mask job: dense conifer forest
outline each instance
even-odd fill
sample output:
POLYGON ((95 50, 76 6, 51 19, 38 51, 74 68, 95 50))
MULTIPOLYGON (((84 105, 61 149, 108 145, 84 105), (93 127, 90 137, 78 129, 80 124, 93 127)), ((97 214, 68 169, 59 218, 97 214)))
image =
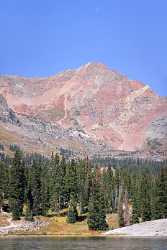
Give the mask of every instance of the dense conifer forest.
POLYGON ((49 216, 59 214, 61 210, 65 208, 68 210, 67 215, 67 223, 75 223, 82 215, 86 216, 89 229, 96 230, 106 230, 108 227, 106 220, 106 214, 118 213, 120 226, 127 225, 144 221, 162 218, 167 218, 167 161, 157 162, 140 159, 126 159, 122 160, 109 158, 89 160, 90 159, 80 160, 65 160, 64 157, 57 154, 53 155, 49 158, 36 154, 26 155, 17 147, 14 151, 14 157, 10 158, 6 156, 1 157, 0 166, 0 209, 11 212, 14 220, 19 220, 22 215, 26 220, 33 221, 34 216, 40 215, 49 216))

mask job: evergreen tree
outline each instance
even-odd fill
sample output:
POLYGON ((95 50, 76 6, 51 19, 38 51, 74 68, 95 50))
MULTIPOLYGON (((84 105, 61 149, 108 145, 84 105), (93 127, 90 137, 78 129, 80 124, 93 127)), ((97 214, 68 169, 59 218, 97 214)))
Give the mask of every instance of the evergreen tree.
POLYGON ((75 223, 78 219, 77 204, 75 200, 75 198, 72 194, 71 197, 68 210, 67 218, 67 222, 70 223, 75 223))
POLYGON ((27 200, 26 207, 25 220, 30 221, 34 221, 33 214, 30 202, 31 201, 27 200))
POLYGON ((132 195, 132 224, 139 223, 139 220, 141 216, 140 205, 140 188, 142 188, 138 185, 140 185, 139 176, 136 176, 136 174, 132 176, 133 181, 131 189, 132 195))
POLYGON ((162 167, 160 171, 160 174, 157 185, 156 195, 155 200, 156 198, 155 207, 155 218, 158 219, 163 218, 167 218, 167 169, 166 167, 162 167))
POLYGON ((97 180, 94 180, 91 197, 90 198, 88 210, 88 217, 87 221, 89 229, 94 230, 107 230, 108 226, 106 222, 106 214, 104 201, 104 197, 102 192, 101 192, 99 184, 97 180))
POLYGON ((67 204, 69 200, 69 193, 66 192, 65 183, 66 167, 66 163, 64 158, 63 158, 60 160, 57 154, 54 158, 53 156, 52 159, 50 171, 51 171, 50 178, 50 202, 51 208, 53 212, 59 212, 61 208, 67 207, 67 204))
POLYGON ((68 199, 69 202, 70 197, 71 193, 74 197, 75 196, 76 201, 77 199, 78 193, 77 176, 77 165, 75 161, 73 160, 71 160, 66 166, 65 184, 65 188, 68 199))
POLYGON ((59 183, 60 187, 59 198, 60 209, 65 208, 66 208, 69 200, 69 194, 67 189, 66 188, 66 178, 67 164, 64 157, 63 156, 60 162, 60 172, 59 183))
POLYGON ((12 219, 15 220, 19 220, 20 218, 20 207, 18 203, 18 200, 16 199, 11 200, 13 201, 12 206, 12 219))
POLYGON ((134 224, 139 223, 140 213, 139 201, 137 197, 134 196, 133 198, 132 205, 132 224, 134 224))
POLYGON ((19 219, 22 214, 24 200, 25 194, 25 181, 24 168, 24 164, 22 158, 22 153, 20 150, 16 150, 14 160, 13 158, 13 162, 10 173, 10 205, 14 220, 15 219, 19 219))
POLYGON ((118 212, 119 220, 119 225, 120 227, 124 227, 125 226, 124 219, 123 208, 121 207, 118 212))
POLYGON ((31 183, 30 185, 32 189, 31 191, 32 195, 33 206, 32 211, 33 209, 33 215, 41 215, 42 211, 41 213, 41 162, 36 160, 34 160, 31 169, 31 175, 30 180, 31 178, 31 183))
POLYGON ((113 203, 114 199, 114 182, 113 171, 111 167, 108 167, 104 169, 102 175, 102 189, 104 194, 105 206, 107 210, 107 212, 111 213, 113 211, 114 205, 113 203))
POLYGON ((90 188, 91 170, 91 168, 89 164, 88 159, 84 160, 80 160, 77 165, 77 176, 78 196, 79 210, 80 214, 87 212, 89 198, 90 188))
POLYGON ((47 165, 45 164, 43 164, 41 170, 41 186, 40 188, 41 192, 40 196, 41 194, 41 215, 46 216, 48 212, 49 208, 49 179, 47 165))
POLYGON ((150 188, 151 188, 150 183, 150 178, 148 173, 144 173, 143 176, 141 184, 141 215, 142 221, 150 221, 152 216, 151 209, 151 205, 150 188))
POLYGON ((5 164, 4 162, 0 162, 0 211, 1 213, 1 209, 3 204, 4 198, 8 188, 8 168, 5 164))

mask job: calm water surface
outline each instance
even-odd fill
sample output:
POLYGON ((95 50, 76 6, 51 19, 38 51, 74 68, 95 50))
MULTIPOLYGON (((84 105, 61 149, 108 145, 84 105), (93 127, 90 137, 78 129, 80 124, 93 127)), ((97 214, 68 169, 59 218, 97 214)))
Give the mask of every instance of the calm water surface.
POLYGON ((0 250, 89 250, 126 250, 167 250, 167 239, 111 239, 62 239, 40 238, 33 238, 9 239, 5 238, 7 239, 0 239, 0 250))

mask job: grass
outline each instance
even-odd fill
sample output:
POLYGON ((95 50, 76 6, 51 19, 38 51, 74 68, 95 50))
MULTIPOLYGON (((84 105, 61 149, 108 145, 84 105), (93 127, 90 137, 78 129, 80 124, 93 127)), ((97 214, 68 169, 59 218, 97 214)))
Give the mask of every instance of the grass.
MULTIPOLYGON (((68 237, 72 236, 85 237, 93 237, 100 236, 101 232, 89 230, 87 225, 87 221, 85 217, 83 217, 77 222, 73 224, 70 224, 66 222, 67 218, 63 211, 61 212, 59 216, 47 217, 41 217, 43 216, 38 217, 38 220, 43 221, 49 222, 50 223, 46 226, 37 231, 18 231, 14 233, 11 234, 14 235, 32 235, 36 236, 41 235, 63 237, 68 236, 68 237)), ((110 214, 108 215, 107 216, 107 221, 109 225, 109 228, 117 228, 118 226, 118 215, 116 214, 110 214)), ((7 218, 2 218, 1 214, 0 216, 0 226, 7 225, 7 218)))
POLYGON ((4 214, 0 214, 0 226, 8 226, 9 224, 9 216, 8 216, 4 214))
POLYGON ((70 224, 66 222, 66 217, 55 217, 53 218, 52 218, 50 223, 46 229, 46 234, 55 235, 59 235, 64 236, 62 235, 75 236, 73 235, 78 236, 95 236, 99 235, 99 232, 90 231, 88 228, 86 220, 80 221, 82 222, 77 222, 73 224, 70 224))
MULTIPOLYGON (((89 230, 88 228, 87 221, 86 219, 80 221, 73 224, 71 224, 67 223, 66 218, 66 216, 56 216, 52 218, 51 217, 49 225, 43 230, 42 228, 41 233, 48 235, 67 236, 78 236, 85 237, 98 236, 102 233, 101 232, 89 230)), ((116 214, 111 214, 107 215, 107 221, 109 225, 109 228, 116 228, 119 226, 118 223, 118 215, 116 214)))

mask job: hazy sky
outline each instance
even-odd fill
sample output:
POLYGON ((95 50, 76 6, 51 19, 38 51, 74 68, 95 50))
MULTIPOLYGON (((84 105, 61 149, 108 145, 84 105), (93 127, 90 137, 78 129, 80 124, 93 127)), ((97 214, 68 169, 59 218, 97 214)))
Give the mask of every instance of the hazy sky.
POLYGON ((13 74, 29 76, 46 76, 51 75, 68 68, 74 68, 91 61, 96 61, 104 63, 128 76, 131 79, 136 79, 148 84, 161 95, 167 95, 167 0, 26 0, 0 0, 0 74, 13 74))

